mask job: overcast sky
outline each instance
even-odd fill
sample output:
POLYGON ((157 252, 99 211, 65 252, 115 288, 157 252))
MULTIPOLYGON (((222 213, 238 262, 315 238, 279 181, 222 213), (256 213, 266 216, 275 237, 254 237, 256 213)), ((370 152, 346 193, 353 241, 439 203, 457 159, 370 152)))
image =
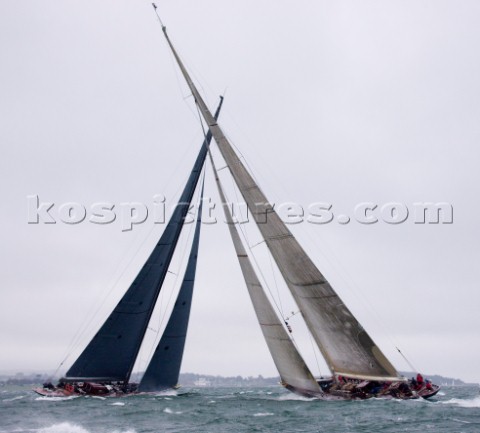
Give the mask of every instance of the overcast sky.
MULTIPOLYGON (((275 203, 331 203, 334 214, 352 215, 359 202, 385 203, 399 202, 412 209, 415 202, 448 202, 454 207, 453 224, 414 224, 412 215, 402 224, 339 224, 336 220, 324 225, 302 223, 291 229, 353 313, 399 370, 411 369, 394 349, 397 344, 419 371, 480 382, 479 246, 480 80, 480 4, 476 1, 178 1, 164 0, 158 6, 171 37, 213 111, 219 94, 228 89, 220 123, 242 154, 267 196, 275 203)), ((149 1, 27 1, 3 0, 0 4, 0 161, 2 209, 0 285, 0 371, 56 370, 78 330, 88 325, 64 365, 68 368, 124 293, 164 228, 149 221, 125 233, 118 221, 109 225, 65 224, 58 219, 58 207, 65 202, 79 202, 88 209, 96 202, 152 204, 155 194, 165 195, 168 205, 176 202, 203 138, 192 100, 174 64, 149 1), (54 203, 55 224, 27 224, 27 198, 38 194, 40 201, 54 203)), ((193 308, 182 371, 229 375, 277 374, 254 314, 225 225, 203 225, 193 308)), ((278 290, 284 311, 297 311, 261 246, 254 248, 274 293, 278 290)), ((318 374, 315 357, 298 315, 290 323, 314 374, 318 374)), ((170 273, 152 327, 155 331, 179 282, 170 273)), ((156 332, 150 331, 136 369, 144 367, 156 332)), ((205 194, 217 200, 215 186, 208 170, 205 194)), ((175 273, 182 268, 181 254, 170 267, 175 273)), ((261 238, 248 226, 251 245, 261 238)), ((182 236, 180 252, 185 252, 189 237, 182 236)))

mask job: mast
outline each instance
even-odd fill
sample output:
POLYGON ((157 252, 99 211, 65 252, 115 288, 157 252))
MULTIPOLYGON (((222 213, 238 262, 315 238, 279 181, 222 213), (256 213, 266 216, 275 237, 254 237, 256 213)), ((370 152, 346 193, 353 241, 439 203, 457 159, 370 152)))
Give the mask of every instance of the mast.
MULTIPOLYGON (((195 190, 205 161, 212 134, 208 133, 205 138, 192 170, 176 207, 161 237, 146 262, 129 288, 97 333, 61 380, 65 382, 86 381, 111 381, 128 382, 156 302, 172 258, 195 190)), ((223 101, 222 97, 214 116, 218 116, 223 101)))
POLYGON ((179 374, 184 351, 193 293, 200 237, 201 220, 203 201, 203 196, 204 186, 202 182, 200 201, 193 240, 186 269, 182 283, 169 320, 152 358, 139 385, 139 392, 145 392, 158 391, 169 388, 175 387, 178 383, 179 374))
POLYGON ((353 377, 383 380, 399 380, 399 375, 393 366, 380 350, 327 281, 277 214, 259 187, 236 154, 231 145, 209 110, 195 86, 169 38, 165 27, 162 23, 162 30, 170 48, 205 120, 258 227, 278 267, 302 314, 307 325, 332 373, 353 377))
POLYGON ((260 326, 270 352, 282 380, 282 385, 299 394, 310 396, 318 396, 323 393, 319 386, 279 319, 265 293, 239 235, 237 227, 233 221, 230 209, 227 204, 223 188, 210 151, 209 156, 226 220, 251 300, 260 326))

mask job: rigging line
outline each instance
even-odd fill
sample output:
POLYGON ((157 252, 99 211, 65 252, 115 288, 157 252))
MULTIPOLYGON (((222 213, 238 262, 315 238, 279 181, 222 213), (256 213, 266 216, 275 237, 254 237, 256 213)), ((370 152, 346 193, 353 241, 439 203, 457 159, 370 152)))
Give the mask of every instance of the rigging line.
MULTIPOLYGON (((369 312, 371 317, 377 328, 382 329, 385 336, 392 347, 398 350, 398 344, 394 338, 391 328, 369 301, 369 297, 364 294, 360 287, 356 284, 354 279, 350 274, 350 273, 341 262, 325 240, 323 240, 318 234, 318 232, 314 231, 315 235, 320 239, 322 244, 327 251, 325 252, 320 249, 317 243, 312 240, 311 236, 306 236, 306 243, 310 244, 319 254, 323 257, 324 261, 328 262, 349 293, 362 303, 365 310, 369 312)), ((304 228, 300 226, 299 230, 305 233, 304 228)))
MULTIPOLYGON (((248 244, 246 236, 239 224, 239 230, 242 235, 247 243, 248 248, 251 254, 259 272, 263 279, 264 283, 268 290, 277 310, 285 323, 286 324, 283 314, 283 311, 279 307, 272 293, 265 277, 249 244, 248 244)), ((205 139, 207 138, 206 133, 200 110, 197 103, 195 103, 199 119, 205 139)), ((213 158, 209 147, 208 151, 212 165, 212 169, 213 167, 213 158)), ((228 202, 228 198, 224 190, 225 199, 226 198, 228 202)), ((216 169, 214 169, 217 173, 218 177, 218 173, 216 169)), ((266 242, 263 240, 261 243, 266 242)), ((223 207, 223 202, 222 205, 223 207)))
MULTIPOLYGON (((266 241, 264 240, 252 246, 250 246, 246 232, 246 227, 244 231, 244 229, 241 225, 237 223, 238 227, 238 230, 241 234, 248 249, 250 253, 249 256, 253 259, 253 263, 255 263, 257 271, 260 275, 263 281, 264 286, 266 287, 274 304, 277 311, 282 319, 284 325, 287 325, 284 315, 283 310, 278 304, 271 290, 267 280, 263 272, 253 251, 254 247, 266 241)), ((234 192, 236 193, 235 183, 232 176, 232 180, 234 192)), ((228 202, 228 197, 225 191, 223 191, 226 199, 228 202)), ((292 338, 291 331, 290 330, 288 333, 292 338)), ((212 156, 210 160, 213 160, 212 156)))
MULTIPOLYGON (((260 275, 263 281, 264 286, 266 287, 274 304, 276 309, 285 324, 285 321, 282 310, 280 308, 272 292, 265 276, 250 245, 248 244, 246 235, 241 225, 238 225, 238 230, 241 234, 247 247, 249 252, 250 252, 249 257, 253 258, 253 262, 256 266, 257 271, 260 275)), ((226 196, 227 200, 229 198, 226 196)), ((226 195, 225 193, 224 191, 224 195, 226 195)))
MULTIPOLYGON (((188 109, 195 118, 195 113, 191 107, 186 101, 188 99, 193 96, 190 91, 186 96, 184 92, 182 85, 183 81, 179 77, 179 73, 176 66, 176 62, 174 56, 169 49, 169 58, 171 62, 172 69, 174 70, 175 77, 177 84, 177 86, 181 96, 181 98, 185 103, 188 109)), ((157 17, 163 30, 165 27, 158 13, 156 3, 151 3, 154 9, 157 17)), ((199 87, 202 87, 201 82, 199 87)))
POLYGON ((416 369, 407 358, 397 346, 396 349, 399 353, 404 359, 412 370, 414 372, 418 372, 420 371, 416 369))
MULTIPOLYGON (((242 207, 240 204, 240 202, 237 190, 233 176, 230 176, 237 205, 238 205, 240 217, 240 221, 238 219, 237 217, 238 224, 242 224, 241 221, 248 222, 248 206, 247 209, 247 215, 245 219, 244 218, 242 211, 242 207)), ((248 236, 247 229, 245 226, 245 239, 248 244, 250 243, 248 236)), ((246 204, 243 200, 242 203, 246 205, 246 204)))
MULTIPOLYGON (((241 234, 244 239, 245 244, 246 243, 247 247, 250 252, 249 257, 253 258, 253 263, 255 263, 257 270, 261 277, 265 286, 270 294, 272 300, 278 312, 283 320, 283 314, 278 305, 270 289, 266 279, 258 263, 256 258, 247 241, 245 233, 242 229, 241 225, 238 224, 238 230, 241 234)), ((226 193, 221 186, 220 180, 214 164, 213 158, 209 148, 208 148, 210 160, 212 168, 218 179, 219 185, 222 190, 225 197, 226 202, 228 202, 228 197, 226 193)), ((224 205, 222 202, 222 206, 224 205)), ((203 129, 203 123, 202 126, 203 129)))
MULTIPOLYGON (((89 330, 92 323, 107 300, 117 286, 118 282, 122 279, 132 263, 136 258, 139 252, 143 247, 149 236, 155 227, 153 224, 152 226, 126 265, 122 267, 123 270, 111 285, 108 291, 104 296, 94 312, 95 303, 93 304, 87 316, 88 319, 80 326, 75 334, 72 338, 70 343, 67 347, 63 360, 61 361, 54 374, 56 375, 67 359, 71 356, 72 352, 76 349, 87 331, 89 330)), ((131 247, 137 240, 141 232, 139 232, 130 244, 131 247)), ((122 257, 115 271, 115 273, 120 269, 123 259, 122 257)), ((130 250, 129 246, 126 251, 130 250)), ((126 252, 122 255, 126 256, 126 252)))
MULTIPOLYGON (((174 293, 179 293, 181 287, 177 288, 178 283, 181 272, 181 264, 185 263, 185 259, 187 252, 187 248, 190 243, 190 239, 193 237, 192 234, 194 232, 193 228, 196 223, 192 223, 188 232, 181 254, 180 264, 177 273, 169 271, 168 272, 173 274, 175 277, 165 308, 162 315, 162 302, 166 295, 159 297, 159 302, 158 309, 160 314, 159 317, 160 319, 155 334, 154 343, 151 348, 148 358, 142 360, 143 364, 144 363, 148 362, 152 357, 154 351, 160 340, 159 335, 172 299, 174 293)), ((205 172, 203 168, 203 176, 202 183, 204 182, 205 172)), ((193 221, 196 222, 198 216, 197 214, 193 221)), ((198 194, 200 197, 200 189, 198 194)), ((197 198, 197 204, 199 201, 197 198)))
MULTIPOLYGON (((186 266, 180 263, 185 263, 185 259, 187 252, 187 248, 190 243, 190 240, 193 236, 194 228, 198 214, 198 208, 194 220, 190 225, 187 237, 181 256, 179 267, 176 273, 170 272, 175 275, 175 279, 174 286, 178 285, 178 281, 181 274, 181 268, 186 266)), ((163 316, 159 324, 159 328, 161 326, 165 318, 174 290, 172 290, 168 301, 164 311, 163 316)), ((200 196, 201 192, 199 188, 198 195, 197 203, 199 203, 200 196)), ((202 182, 203 184, 205 176, 205 172, 203 168, 202 182)))
POLYGON ((287 317, 286 316, 286 320, 289 320, 294 316, 300 313, 301 313, 299 309, 298 311, 294 312, 292 311, 291 315, 287 317))
POLYGON ((323 377, 320 367, 317 355, 317 351, 315 350, 315 346, 313 340, 313 338, 310 331, 307 326, 309 338, 314 355, 316 363, 316 364, 320 377, 323 377))
MULTIPOLYGON (((280 294, 279 288, 276 277, 275 270, 273 264, 273 260, 271 254, 268 254, 270 261, 271 269, 274 282, 276 288, 280 306, 282 312, 282 316, 284 316, 282 301, 280 294)), ((288 318, 284 319, 287 320, 288 320, 288 318)))
MULTIPOLYGON (((183 58, 182 62, 190 71, 190 75, 194 77, 197 82, 197 84, 202 90, 204 95, 208 95, 202 83, 202 80, 198 79, 197 74, 201 76, 201 77, 205 82, 209 89, 212 93, 215 93, 210 85, 209 85, 207 80, 205 80, 201 73, 194 68, 190 66, 188 66, 188 62, 184 60, 186 58, 183 58)), ((155 3, 151 3, 157 16, 158 20, 161 24, 162 30, 164 33, 166 31, 166 27, 163 23, 160 17, 157 9, 158 9, 157 5, 155 3)), ((173 57, 173 53, 171 53, 172 55, 173 57)))
POLYGON ((265 243, 265 239, 262 240, 258 242, 253 245, 249 246, 250 249, 252 249, 264 243, 265 243))
MULTIPOLYGON (((160 330, 163 323, 174 292, 172 288, 164 313, 161 315, 160 322, 158 328, 160 330)), ((205 143, 208 143, 207 137, 197 104, 195 103, 199 117, 199 119, 203 134, 205 143)), ((202 178, 202 184, 204 184, 206 171, 204 163, 202 169, 203 173, 202 178)), ((177 285, 180 272, 178 272, 175 279, 174 283, 174 287, 177 285)), ((186 242, 184 250, 182 254, 182 258, 181 262, 185 258, 186 248, 187 243, 186 242)), ((155 341, 158 339, 159 331, 158 331, 155 337, 155 341)), ((157 344, 154 344, 150 355, 152 355, 154 348, 157 344)), ((189 238, 192 232, 192 228, 191 227, 188 236, 189 238)), ((207 145, 209 149, 209 145, 207 144, 207 145)), ((193 226, 196 224, 192 224, 193 226)), ((195 220, 196 222, 196 217, 195 220)))
MULTIPOLYGON (((190 140, 183 153, 178 160, 178 162, 174 165, 172 170, 170 170, 170 174, 164 188, 165 193, 174 178, 177 182, 179 180, 177 176, 181 165, 186 164, 187 155, 189 154, 194 147, 194 143, 198 144, 198 133, 196 133, 190 140)), ((179 197, 179 193, 182 187, 186 182, 188 178, 189 174, 187 172, 184 177, 181 178, 185 181, 182 183, 178 183, 179 186, 177 186, 175 191, 172 195, 173 198, 179 197)))
POLYGON ((255 173, 249 163, 247 159, 242 152, 237 146, 234 141, 230 136, 227 130, 226 132, 224 127, 224 136, 226 137, 236 151, 237 152, 237 156, 240 160, 244 160, 245 164, 244 164, 248 170, 247 170, 257 184, 260 189, 260 183, 255 173))
MULTIPOLYGON (((199 71, 195 68, 189 65, 188 60, 185 60, 185 56, 183 56, 182 61, 185 67, 189 70, 189 74, 194 78, 196 82, 198 87, 202 90, 203 96, 208 98, 209 91, 207 92, 203 84, 203 80, 208 88, 211 94, 216 93, 215 92, 208 82, 199 71)), ((156 4, 152 2, 152 5, 162 28, 162 31, 166 30, 166 27, 163 23, 160 17, 158 12, 158 8, 156 4)), ((176 66, 176 62, 172 52, 170 52, 170 57, 174 66, 176 66)), ((178 68, 175 68, 175 71, 178 84, 181 88, 180 81, 178 78, 178 68)), ((187 99, 192 95, 191 93, 183 99, 187 99)), ((189 108, 193 115, 194 113, 190 106, 189 108)), ((181 91, 181 92, 183 96, 183 91, 181 91)))

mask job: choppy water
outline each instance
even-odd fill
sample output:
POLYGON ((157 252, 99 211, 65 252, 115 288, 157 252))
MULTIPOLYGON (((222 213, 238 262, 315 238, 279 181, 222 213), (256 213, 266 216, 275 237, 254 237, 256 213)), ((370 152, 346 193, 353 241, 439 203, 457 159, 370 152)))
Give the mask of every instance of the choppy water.
POLYGON ((375 400, 344 402, 324 402, 298 397, 278 387, 266 388, 188 388, 154 396, 133 396, 122 398, 96 398, 88 397, 49 399, 37 396, 26 387, 2 387, 0 391, 0 433, 22 432, 55 433, 105 433, 196 432, 220 433, 259 432, 266 433, 315 432, 340 433, 355 432, 444 432, 449 433, 480 432, 480 396, 478 387, 446 387, 435 400, 427 401, 423 400, 397 401, 375 400))

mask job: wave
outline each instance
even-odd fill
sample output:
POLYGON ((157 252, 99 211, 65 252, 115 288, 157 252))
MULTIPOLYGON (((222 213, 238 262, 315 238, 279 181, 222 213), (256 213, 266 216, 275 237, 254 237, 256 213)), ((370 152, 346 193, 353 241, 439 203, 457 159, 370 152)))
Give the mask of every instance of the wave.
MULTIPOLYGON (((61 423, 55 424, 48 427, 45 427, 35 431, 39 433, 98 433, 86 429, 80 425, 74 424, 67 422, 63 422, 61 423)), ((130 429, 126 430, 121 431, 117 430, 113 430, 107 433, 136 433, 135 430, 130 429)))
POLYGON ((19 396, 7 399, 4 399, 1 401, 6 402, 10 402, 25 398, 26 397, 24 394, 23 396, 19 396))
POLYGON ((66 422, 62 422, 64 423, 55 424, 48 427, 42 428, 37 432, 41 433, 89 433, 88 430, 87 430, 80 426, 66 422))
POLYGON ((281 401, 303 401, 307 402, 318 401, 318 400, 319 399, 306 397, 291 393, 287 394, 285 394, 274 398, 274 400, 281 401))
POLYGON ((64 401, 71 400, 81 397, 79 396, 72 395, 72 396, 59 397, 45 396, 41 396, 34 399, 37 401, 51 401, 49 402, 64 401))
POLYGON ((259 412, 261 413, 256 413, 252 415, 255 417, 268 416, 272 416, 275 414, 268 412, 259 412))
POLYGON ((439 402, 442 404, 454 405, 465 408, 480 408, 480 396, 470 399, 463 399, 453 398, 449 400, 439 402))
POLYGON ((176 412, 167 407, 167 408, 164 409, 163 412, 169 414, 181 414, 184 413, 180 411, 176 411, 176 412))

